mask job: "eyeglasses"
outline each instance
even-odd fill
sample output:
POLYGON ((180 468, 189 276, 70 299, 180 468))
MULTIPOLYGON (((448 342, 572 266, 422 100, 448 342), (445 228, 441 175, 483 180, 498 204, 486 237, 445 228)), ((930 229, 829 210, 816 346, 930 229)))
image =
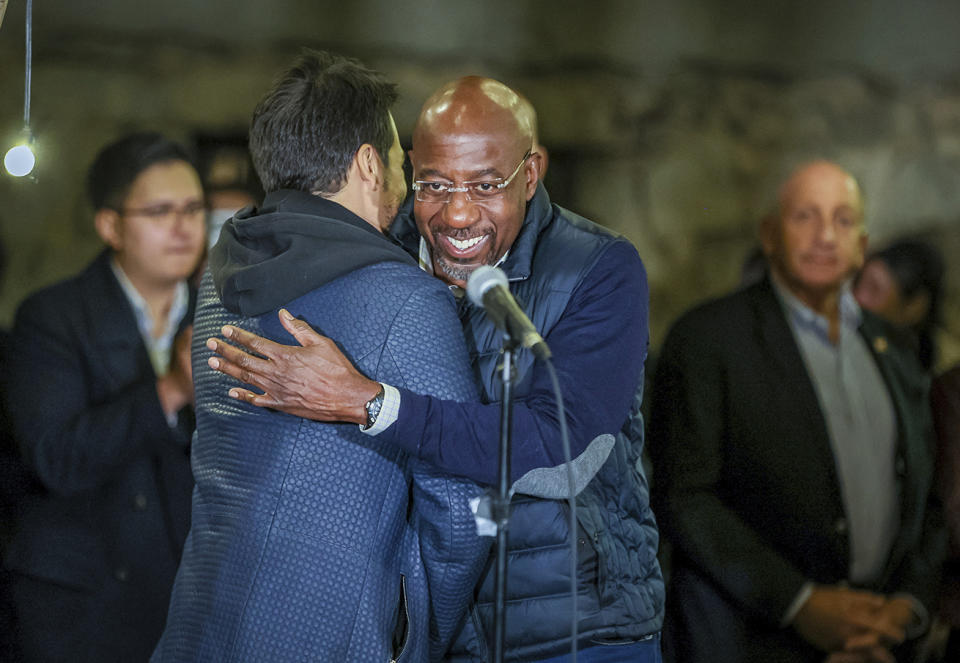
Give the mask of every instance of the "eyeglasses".
POLYGON ((121 213, 127 216, 139 216, 147 218, 153 221, 169 221, 183 216, 189 220, 195 220, 203 215, 205 211, 205 205, 201 202, 191 202, 179 208, 171 204, 161 204, 138 208, 129 208, 121 210, 121 213))
POLYGON ((437 181, 423 180, 417 180, 413 182, 412 188, 416 193, 416 201, 431 203, 448 203, 453 193, 461 192, 466 194, 467 199, 473 202, 481 202, 493 199, 500 195, 516 176, 526 161, 531 155, 533 151, 528 150, 512 173, 505 179, 499 178, 488 180, 469 182, 465 182, 460 186, 437 181))

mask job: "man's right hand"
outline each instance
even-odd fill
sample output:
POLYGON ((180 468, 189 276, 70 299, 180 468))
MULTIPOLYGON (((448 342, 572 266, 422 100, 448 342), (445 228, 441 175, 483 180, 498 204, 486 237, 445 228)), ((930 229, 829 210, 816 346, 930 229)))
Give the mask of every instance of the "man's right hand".
POLYGON ((813 591, 792 622, 793 627, 807 642, 826 652, 843 652, 852 660, 875 661, 893 661, 887 649, 904 641, 905 633, 901 626, 893 623, 887 617, 885 609, 887 599, 881 595, 842 587, 818 586, 813 591))
POLYGON ((221 331, 226 338, 259 356, 244 351, 217 338, 209 338, 205 345, 220 356, 208 359, 210 367, 265 392, 258 395, 249 389, 237 387, 230 390, 229 395, 257 406, 273 408, 293 415, 326 422, 366 423, 365 404, 379 392, 380 384, 363 376, 342 353, 333 341, 317 333, 306 323, 296 319, 285 309, 280 309, 279 316, 281 323, 300 345, 290 346, 279 344, 234 326, 225 326, 221 331))

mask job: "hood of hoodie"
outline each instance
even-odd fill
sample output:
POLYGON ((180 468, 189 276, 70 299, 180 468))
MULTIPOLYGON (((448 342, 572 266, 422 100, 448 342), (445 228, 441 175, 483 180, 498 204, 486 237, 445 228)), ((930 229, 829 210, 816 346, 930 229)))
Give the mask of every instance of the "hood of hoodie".
POLYGON ((302 191, 283 190, 268 193, 262 206, 245 208, 224 224, 219 240, 210 251, 209 266, 216 290, 225 308, 245 316, 261 315, 355 270, 385 261, 402 262, 416 266, 417 262, 400 247, 361 218, 339 204, 302 191))

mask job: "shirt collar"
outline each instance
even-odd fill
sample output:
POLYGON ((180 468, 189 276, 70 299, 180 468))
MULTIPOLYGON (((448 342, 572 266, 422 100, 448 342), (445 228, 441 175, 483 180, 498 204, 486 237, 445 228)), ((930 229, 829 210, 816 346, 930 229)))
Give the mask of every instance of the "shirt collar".
MULTIPOLYGON (((109 262, 115 276, 134 312, 140 334, 148 342, 154 338, 154 321, 151 315, 146 301, 129 279, 114 257, 109 262)), ((175 333, 180 321, 186 313, 189 303, 189 289, 185 281, 179 281, 176 286, 174 297, 166 323, 166 328, 160 338, 172 338, 175 333)))
MULTIPOLYGON (((794 295, 773 270, 770 270, 770 279, 775 292, 793 324, 802 329, 813 330, 824 338, 828 338, 829 324, 827 318, 816 312, 794 295)), ((840 320, 843 327, 850 330, 858 329, 862 321, 862 311, 852 294, 851 281, 847 280, 841 287, 839 300, 840 320)))

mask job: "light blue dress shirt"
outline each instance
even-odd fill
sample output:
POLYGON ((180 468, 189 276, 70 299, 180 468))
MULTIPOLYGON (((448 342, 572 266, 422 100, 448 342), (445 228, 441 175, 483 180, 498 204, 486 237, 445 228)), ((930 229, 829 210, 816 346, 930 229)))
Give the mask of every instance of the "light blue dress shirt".
POLYGON ((839 336, 835 344, 828 337, 828 320, 805 305, 774 278, 774 284, 818 397, 821 410, 826 421, 845 507, 851 552, 849 580, 854 583, 870 583, 878 579, 886 566, 900 524, 900 495, 896 466, 897 424, 894 407, 883 378, 866 342, 858 330, 862 319, 862 313, 847 284, 842 290, 839 302, 840 313, 839 336))

